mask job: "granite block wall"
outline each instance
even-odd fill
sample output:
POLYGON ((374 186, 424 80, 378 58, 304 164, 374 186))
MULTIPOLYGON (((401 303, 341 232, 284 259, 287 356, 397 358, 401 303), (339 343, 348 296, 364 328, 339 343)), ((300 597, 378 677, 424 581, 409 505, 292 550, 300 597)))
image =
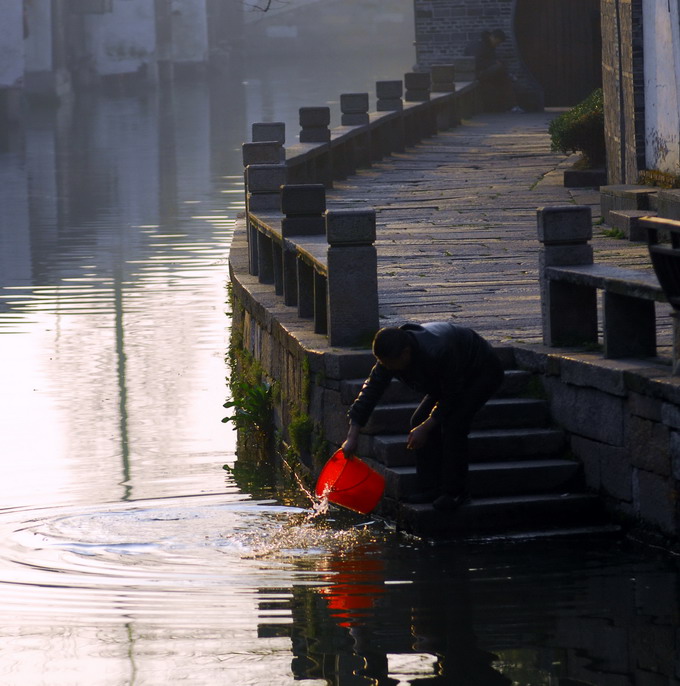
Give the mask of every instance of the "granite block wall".
POLYGON ((612 512, 619 515, 627 522, 636 524, 676 542, 680 539, 680 379, 670 375, 670 367, 642 365, 634 361, 608 360, 594 353, 553 353, 517 348, 515 354, 518 366, 539 374, 548 399, 553 421, 567 432, 571 452, 583 465, 587 486, 602 496, 612 512))
POLYGON ((465 46, 478 38, 481 31, 501 28, 509 38, 497 50, 497 54, 508 65, 509 71, 524 80, 529 78, 520 62, 513 36, 513 26, 514 0, 415 0, 416 50, 417 65, 419 69, 428 69, 433 65, 450 63, 453 57, 464 56, 465 46))

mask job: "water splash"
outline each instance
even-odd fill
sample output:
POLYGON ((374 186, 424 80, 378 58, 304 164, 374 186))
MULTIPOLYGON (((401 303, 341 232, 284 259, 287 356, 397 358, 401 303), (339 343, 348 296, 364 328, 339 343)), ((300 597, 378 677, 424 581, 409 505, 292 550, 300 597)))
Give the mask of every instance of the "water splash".
MULTIPOLYGON (((357 547, 375 543, 385 539, 385 531, 375 526, 373 522, 364 522, 360 525, 339 525, 335 519, 323 518, 313 510, 304 510, 296 513, 290 511, 276 522, 270 519, 266 531, 250 530, 241 534, 240 542, 243 547, 241 557, 248 559, 266 559, 284 562, 291 559, 312 558, 329 554, 345 555, 357 547)), ((328 506, 328 501, 318 500, 319 507, 328 506)))
POLYGON ((332 489, 327 484, 320 496, 316 495, 308 489, 291 465, 286 460, 282 455, 281 459, 285 467, 293 477, 301 491, 307 498, 311 504, 311 510, 308 511, 307 518, 312 520, 325 515, 329 513, 330 505, 329 496, 332 489))
POLYGON ((320 497, 313 496, 312 509, 309 513, 309 519, 313 519, 328 514, 330 507, 329 495, 331 490, 330 487, 326 487, 320 497))

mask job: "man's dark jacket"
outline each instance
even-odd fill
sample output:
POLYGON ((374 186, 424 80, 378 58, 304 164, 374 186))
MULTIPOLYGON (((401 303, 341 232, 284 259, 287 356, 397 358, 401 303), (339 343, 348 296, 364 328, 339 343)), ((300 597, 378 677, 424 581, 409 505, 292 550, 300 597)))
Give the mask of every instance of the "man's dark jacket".
POLYGON ((489 32, 484 31, 478 40, 466 46, 465 51, 465 56, 475 56, 475 68, 477 76, 495 65, 498 61, 496 53, 496 49, 491 40, 489 32))
POLYGON ((412 356, 410 366, 402 371, 390 371, 378 361, 375 365, 348 413, 349 420, 360 426, 365 426, 375 406, 393 378, 397 378, 414 390, 430 395, 438 401, 430 415, 440 423, 454 408, 457 399, 471 380, 488 370, 490 364, 494 369, 499 363, 492 346, 473 330, 447 322, 434 322, 421 325, 405 324, 399 328, 408 332, 411 340, 412 356))

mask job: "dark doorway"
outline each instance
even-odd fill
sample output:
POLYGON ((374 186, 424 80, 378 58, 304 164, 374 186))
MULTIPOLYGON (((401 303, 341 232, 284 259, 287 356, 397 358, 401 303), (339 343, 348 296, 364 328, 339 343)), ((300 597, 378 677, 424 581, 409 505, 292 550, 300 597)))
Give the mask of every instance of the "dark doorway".
POLYGON ((599 0, 517 0, 515 14, 515 32, 519 53, 527 68, 544 90, 545 105, 549 107, 572 106, 584 99, 593 90, 601 86, 601 44, 599 0))

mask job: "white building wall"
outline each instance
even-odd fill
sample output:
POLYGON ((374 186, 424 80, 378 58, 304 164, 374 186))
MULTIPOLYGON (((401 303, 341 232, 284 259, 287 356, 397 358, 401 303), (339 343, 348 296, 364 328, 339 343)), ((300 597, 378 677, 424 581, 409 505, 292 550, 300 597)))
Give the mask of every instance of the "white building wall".
POLYGON ((1 0, 0 5, 0 88, 15 87, 21 86, 24 70, 23 7, 23 0, 1 0))
POLYGON ((207 16, 205 0, 172 0, 172 23, 173 63, 178 64, 204 63, 208 60, 207 16))
POLYGON ((154 0, 113 0, 112 11, 107 13, 87 15, 86 25, 96 73, 102 76, 135 73, 146 66, 155 72, 155 57, 156 41, 154 0))
POLYGON ((645 136, 646 168, 680 175, 680 18, 678 10, 678 0, 643 0, 644 64, 645 96, 645 136))

